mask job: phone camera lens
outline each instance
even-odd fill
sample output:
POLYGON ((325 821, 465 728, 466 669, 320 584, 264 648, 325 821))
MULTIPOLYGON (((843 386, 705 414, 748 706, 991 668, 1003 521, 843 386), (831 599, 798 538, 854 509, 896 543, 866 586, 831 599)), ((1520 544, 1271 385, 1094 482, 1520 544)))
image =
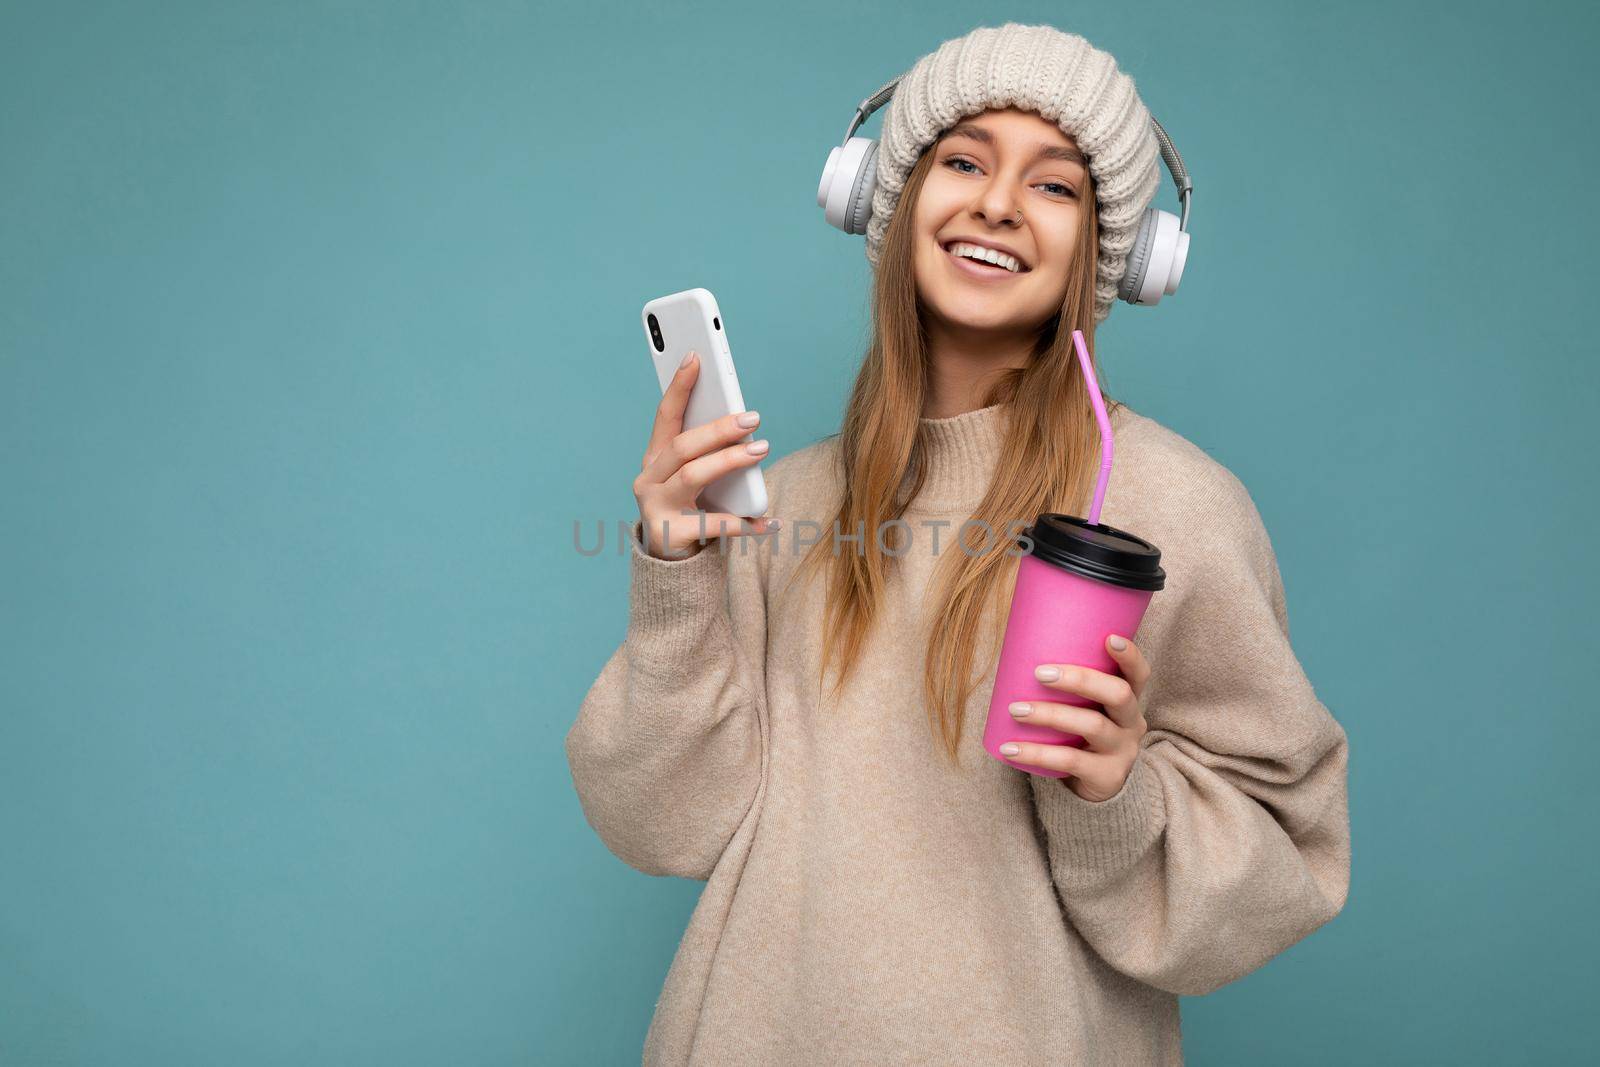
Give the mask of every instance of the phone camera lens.
POLYGON ((714 317, 713 323, 716 330, 720 331, 720 321, 719 317, 714 317))

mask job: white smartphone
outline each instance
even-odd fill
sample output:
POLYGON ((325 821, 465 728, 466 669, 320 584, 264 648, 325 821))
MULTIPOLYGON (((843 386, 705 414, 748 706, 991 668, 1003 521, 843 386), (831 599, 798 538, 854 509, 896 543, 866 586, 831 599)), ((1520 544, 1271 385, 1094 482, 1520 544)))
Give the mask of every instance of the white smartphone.
MULTIPOLYGON (((713 294, 705 288, 695 288, 653 299, 643 306, 641 318, 661 389, 664 393, 689 350, 698 352, 701 365, 684 414, 683 430, 692 429, 732 413, 746 410, 728 344, 726 327, 713 294)), ((768 493, 758 464, 733 471, 705 486, 696 502, 701 509, 752 518, 764 515, 768 507, 768 493)), ((755 440, 754 430, 740 441, 755 440)))

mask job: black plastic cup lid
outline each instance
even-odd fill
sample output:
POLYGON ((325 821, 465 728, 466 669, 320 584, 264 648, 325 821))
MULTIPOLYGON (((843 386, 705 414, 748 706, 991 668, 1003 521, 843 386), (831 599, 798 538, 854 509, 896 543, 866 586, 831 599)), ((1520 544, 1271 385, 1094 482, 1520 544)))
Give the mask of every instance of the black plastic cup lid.
POLYGON ((1073 516, 1059 513, 1043 513, 1023 533, 1033 540, 1032 556, 1041 560, 1091 578, 1127 588, 1159 590, 1164 587, 1165 574, 1160 565, 1160 551, 1151 543, 1128 532, 1073 516))

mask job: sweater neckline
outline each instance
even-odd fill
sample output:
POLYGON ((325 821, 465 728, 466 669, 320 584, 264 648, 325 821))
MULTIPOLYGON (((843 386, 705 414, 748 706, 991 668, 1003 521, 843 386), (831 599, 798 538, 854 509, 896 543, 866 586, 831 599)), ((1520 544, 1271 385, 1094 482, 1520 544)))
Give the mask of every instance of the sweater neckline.
MULTIPOLYGON (((1011 406, 1007 401, 943 418, 919 418, 919 424, 924 443, 927 474, 921 491, 907 508, 908 512, 970 511, 976 508, 991 484, 1009 427, 1011 406)), ((1119 436, 1126 423, 1127 405, 1119 404, 1110 414, 1114 430, 1119 436)))

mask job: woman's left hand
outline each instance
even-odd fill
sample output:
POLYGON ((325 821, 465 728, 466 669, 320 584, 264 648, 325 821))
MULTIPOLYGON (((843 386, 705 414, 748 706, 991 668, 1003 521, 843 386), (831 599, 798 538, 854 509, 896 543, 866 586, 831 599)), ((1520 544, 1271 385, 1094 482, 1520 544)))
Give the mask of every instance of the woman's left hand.
POLYGON ((1130 774, 1147 726, 1140 704, 1152 668, 1133 641, 1110 634, 1105 646, 1121 670, 1121 677, 1082 666, 1067 664, 1038 664, 1034 675, 1045 686, 1095 701, 1106 711, 1053 702, 1031 701, 1011 704, 1013 719, 1084 737, 1088 747, 1020 742, 1008 743, 1001 751, 1018 762, 1067 773, 1066 785, 1085 801, 1101 802, 1116 796, 1130 774), (1019 706, 1031 707, 1030 713, 1018 714, 1019 706), (1118 640, 1126 644, 1121 650, 1114 645, 1118 640), (1008 751, 1013 743, 1017 752, 1008 751))

